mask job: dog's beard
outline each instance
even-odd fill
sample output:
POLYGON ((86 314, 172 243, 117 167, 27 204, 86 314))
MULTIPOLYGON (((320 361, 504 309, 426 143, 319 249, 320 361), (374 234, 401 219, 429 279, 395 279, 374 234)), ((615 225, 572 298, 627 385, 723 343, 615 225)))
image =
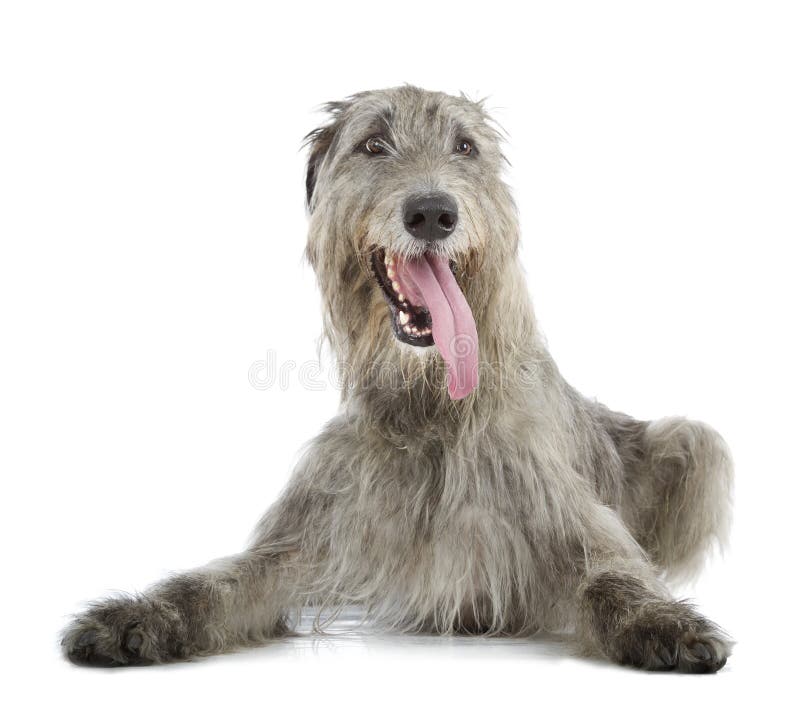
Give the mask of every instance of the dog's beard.
POLYGON ((447 258, 430 253, 411 259, 394 256, 379 248, 373 254, 373 269, 390 308, 393 331, 399 340, 413 346, 423 347, 435 344, 446 365, 448 390, 452 399, 461 399, 470 394, 478 385, 478 342, 476 326, 472 311, 457 282, 447 258))

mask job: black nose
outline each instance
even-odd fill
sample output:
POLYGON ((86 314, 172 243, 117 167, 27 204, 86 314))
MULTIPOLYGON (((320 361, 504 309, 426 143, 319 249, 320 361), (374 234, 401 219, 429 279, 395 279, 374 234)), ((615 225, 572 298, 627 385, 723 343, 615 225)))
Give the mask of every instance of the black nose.
POLYGON ((427 241, 433 241, 445 238, 456 228, 458 217, 457 207, 454 199, 450 195, 440 193, 428 195, 418 195, 408 198, 404 204, 403 215, 405 227, 414 237, 427 241))

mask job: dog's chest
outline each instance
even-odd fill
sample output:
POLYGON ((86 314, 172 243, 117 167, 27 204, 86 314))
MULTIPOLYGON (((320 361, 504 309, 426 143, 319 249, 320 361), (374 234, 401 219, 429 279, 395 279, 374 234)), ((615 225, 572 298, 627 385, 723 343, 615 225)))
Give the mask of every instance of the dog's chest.
POLYGON ((496 464, 476 456, 471 458, 428 455, 395 469, 396 478, 383 480, 374 499, 374 514, 358 515, 366 521, 367 536, 363 547, 369 559, 363 568, 381 570, 382 588, 394 600, 393 608, 401 607, 415 618, 423 618, 439 630, 450 630, 462 626, 490 627, 500 620, 508 627, 510 609, 519 607, 519 600, 530 593, 533 564, 528 517, 529 501, 523 502, 520 497, 528 493, 519 487, 519 473, 506 464, 496 464))
POLYGON ((467 631, 476 632, 520 630, 527 622, 516 613, 525 607, 521 600, 530 598, 534 565, 531 548, 523 530, 493 510, 473 505, 466 505, 442 518, 432 520, 426 534, 391 521, 384 529, 388 543, 380 547, 378 559, 386 574, 382 574, 380 607, 387 605, 393 624, 407 624, 442 632, 467 631))

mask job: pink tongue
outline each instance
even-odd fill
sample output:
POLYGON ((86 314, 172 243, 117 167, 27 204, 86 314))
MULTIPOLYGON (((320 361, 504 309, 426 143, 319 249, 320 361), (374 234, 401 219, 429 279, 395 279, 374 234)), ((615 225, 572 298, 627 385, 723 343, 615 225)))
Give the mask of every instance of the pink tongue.
POLYGON ((433 339, 446 364, 448 372, 448 390, 452 399, 463 399, 478 386, 478 343, 476 326, 471 310, 450 269, 448 260, 437 256, 427 254, 421 258, 399 262, 398 275, 412 302, 427 307, 431 315, 433 339), (418 292, 422 299, 416 298, 418 292))

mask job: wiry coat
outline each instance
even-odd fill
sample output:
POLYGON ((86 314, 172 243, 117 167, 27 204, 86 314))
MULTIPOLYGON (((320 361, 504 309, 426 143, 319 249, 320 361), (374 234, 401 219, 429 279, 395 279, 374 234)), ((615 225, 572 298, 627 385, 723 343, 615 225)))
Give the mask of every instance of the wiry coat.
POLYGON ((563 380, 539 336, 517 257, 518 231, 514 203, 501 177, 503 162, 498 136, 482 106, 469 100, 405 87, 360 94, 330 107, 331 122, 311 134, 306 188, 311 217, 307 254, 317 274, 323 298, 325 333, 345 373, 341 412, 309 446, 283 495, 261 520, 247 552, 161 582, 143 596, 101 601, 76 618, 63 639, 71 660, 94 664, 132 664, 182 659, 263 641, 285 631, 293 609, 313 604, 327 620, 343 605, 360 605, 367 617, 394 629, 452 633, 529 634, 539 629, 574 630, 585 650, 640 667, 712 672, 724 664, 731 644, 716 627, 685 604, 671 599, 659 576, 696 570, 712 541, 725 539, 732 469, 724 441, 707 426, 680 418, 640 422, 582 397, 563 380), (461 402, 447 397, 443 362, 435 351, 422 352, 394 341, 386 306, 368 262, 376 247, 407 258, 422 252, 405 230, 397 209, 409 193, 443 188, 458 200, 461 221, 443 249, 455 263, 457 279, 474 314, 480 342, 480 386, 461 402), (368 158, 359 150, 365 138, 378 133, 388 140, 384 158, 368 158), (466 134, 478 150, 475 158, 454 157, 450 150, 455 139, 466 134))

